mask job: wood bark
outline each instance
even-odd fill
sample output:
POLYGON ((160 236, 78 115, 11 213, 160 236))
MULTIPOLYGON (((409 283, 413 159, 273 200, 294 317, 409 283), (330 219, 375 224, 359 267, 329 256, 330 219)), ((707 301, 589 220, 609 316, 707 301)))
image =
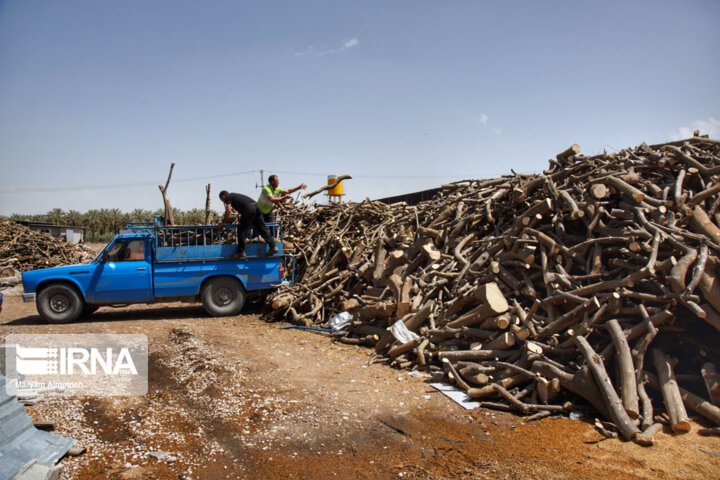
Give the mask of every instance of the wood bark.
POLYGON ((592 348, 585 338, 581 337, 576 337, 574 341, 583 354, 586 360, 604 400, 611 418, 624 438, 632 440, 639 431, 625 411, 621 402, 606 372, 602 359, 592 348))
POLYGON ((664 401, 671 423, 672 430, 679 433, 687 433, 690 429, 690 424, 688 418, 670 360, 663 352, 656 348, 651 351, 652 360, 657 372, 664 401))
POLYGON ((303 195, 303 199, 311 198, 316 195, 322 192, 330 190, 334 188, 340 183, 345 180, 352 179, 352 175, 341 175, 331 184, 325 185, 311 192, 307 193, 303 195))
POLYGON ((606 324, 615 348, 617 361, 620 374, 620 388, 623 406, 629 417, 634 419, 639 417, 640 413, 635 370, 629 345, 618 321, 614 319, 610 319, 606 324))
POLYGON ((165 185, 157 185, 162 195, 164 207, 164 217, 165 225, 175 225, 172 208, 168 193, 168 189, 175 163, 171 163, 169 173, 165 185))
MULTIPOLYGON (((679 386, 680 395, 685 405, 701 415, 715 423, 716 425, 720 425, 720 408, 714 405, 709 401, 690 392, 679 386)), ((649 385, 656 391, 661 391, 661 384, 658 377, 646 371, 645 375, 649 385)))
POLYGON ((211 184, 207 184, 205 188, 206 192, 205 215, 204 223, 207 225, 211 223, 211 214, 212 216, 211 203, 210 198, 211 184))
MULTIPOLYGON (((397 367, 436 371, 446 359, 452 363, 471 361, 486 370, 455 368, 484 405, 530 415, 534 404, 547 404, 549 411, 564 405, 549 405, 574 390, 608 418, 615 421, 604 402, 613 400, 605 385, 602 394, 577 343, 581 337, 596 351, 606 370, 620 365, 616 386, 625 414, 630 411, 646 432, 656 417, 644 381, 645 358, 659 328, 663 331, 663 340, 682 350, 714 352, 705 323, 720 328, 720 287, 715 280, 720 246, 714 240, 713 224, 720 215, 720 193, 714 171, 720 164, 720 143, 694 139, 657 146, 645 146, 587 157, 571 151, 552 160, 540 175, 508 175, 497 179, 460 181, 445 185, 435 197, 417 204, 372 202, 306 206, 296 204, 289 209, 285 237, 296 246, 296 284, 270 297, 277 307, 270 317, 321 324, 327 315, 346 310, 353 314, 353 329, 344 337, 375 347, 377 360, 397 367), (385 327, 399 320, 421 338, 403 347, 385 327), (493 308, 482 293, 493 283, 501 306, 493 308), (310 319, 305 314, 316 310, 320 301, 321 309, 310 319), (637 400, 627 398, 635 386, 637 400)), ((702 386, 701 375, 678 379, 702 386)))

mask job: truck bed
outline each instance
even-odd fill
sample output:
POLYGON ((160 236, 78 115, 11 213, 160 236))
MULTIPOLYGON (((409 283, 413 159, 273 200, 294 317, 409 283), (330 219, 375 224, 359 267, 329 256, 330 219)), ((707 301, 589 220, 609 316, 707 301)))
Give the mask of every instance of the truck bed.
MULTIPOLYGON (((133 233, 147 232, 152 234, 154 238, 155 258, 156 263, 192 262, 229 259, 238 251, 237 240, 237 224, 226 225, 219 232, 214 225, 188 226, 161 226, 156 223, 126 224, 126 231, 133 233)), ((248 241, 246 245, 245 253, 248 258, 255 258, 264 257, 268 246, 263 242, 248 241)), ((282 236, 279 224, 275 223, 267 223, 266 225, 271 234, 276 240, 277 256, 281 256, 283 252, 282 236)))

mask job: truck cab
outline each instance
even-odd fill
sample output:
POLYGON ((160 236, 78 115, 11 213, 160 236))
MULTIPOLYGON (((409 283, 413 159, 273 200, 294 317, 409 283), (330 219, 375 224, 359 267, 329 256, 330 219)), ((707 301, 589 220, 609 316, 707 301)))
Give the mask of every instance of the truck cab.
POLYGON ((248 293, 265 291, 292 284, 294 277, 294 257, 283 252, 281 225, 266 224, 276 241, 277 254, 267 256, 267 245, 260 241, 249 241, 246 247, 246 258, 232 258, 237 251, 237 225, 228 225, 218 231, 214 225, 161 227, 161 220, 158 216, 154 222, 127 224, 125 230, 113 238, 91 263, 36 270, 23 273, 24 301, 34 301, 41 317, 48 323, 65 323, 77 319, 83 312, 89 313, 104 305, 118 305, 178 301, 201 301, 208 312, 215 316, 236 315, 241 311, 248 293))

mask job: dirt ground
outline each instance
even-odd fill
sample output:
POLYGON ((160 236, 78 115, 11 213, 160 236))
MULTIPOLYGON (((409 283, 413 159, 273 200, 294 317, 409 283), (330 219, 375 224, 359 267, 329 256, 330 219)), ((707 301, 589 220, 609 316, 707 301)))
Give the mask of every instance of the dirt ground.
POLYGON ((173 304, 132 306, 121 309, 104 307, 86 319, 70 325, 51 326, 41 323, 33 304, 24 304, 19 296, 8 296, 0 317, 0 340, 12 333, 139 333, 147 335, 149 346, 149 391, 145 397, 46 397, 27 410, 35 421, 56 421, 58 434, 75 438, 89 450, 83 456, 61 459, 67 479, 265 479, 288 478, 311 479, 338 478, 382 479, 397 478, 442 479, 591 479, 610 478, 707 479, 720 477, 720 438, 698 436, 699 423, 693 423, 692 432, 681 436, 659 433, 656 446, 649 448, 601 437, 588 421, 553 418, 527 423, 514 415, 481 409, 465 410, 429 385, 429 380, 373 362, 370 349, 336 343, 326 336, 262 321, 257 307, 247 306, 244 315, 230 318, 209 318, 199 305, 173 304), (169 452, 162 461, 148 455, 157 451, 169 452))

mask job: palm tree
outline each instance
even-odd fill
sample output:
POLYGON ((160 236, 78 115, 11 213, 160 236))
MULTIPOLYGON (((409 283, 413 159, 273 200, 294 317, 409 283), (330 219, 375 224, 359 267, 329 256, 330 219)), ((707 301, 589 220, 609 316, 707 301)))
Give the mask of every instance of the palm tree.
POLYGON ((109 211, 109 221, 112 228, 112 234, 114 235, 118 233, 123 223, 124 214, 120 209, 114 208, 109 211))
POLYGON ((102 218, 99 211, 96 209, 92 209, 84 214, 84 222, 85 226, 89 228, 92 235, 92 242, 96 242, 96 235, 101 226, 102 222, 102 218))
POLYGON ((172 218, 175 225, 186 225, 185 212, 182 211, 174 207, 172 209, 172 218))
POLYGON ((205 211, 201 209, 195 208, 188 211, 184 214, 184 218, 187 224, 194 225, 200 225, 204 224, 205 216, 205 211))
POLYGON ((81 226, 83 222, 83 215, 78 211, 74 210, 70 210, 65 216, 64 221, 70 226, 81 226))
POLYGON ((100 240, 106 240, 108 239, 106 234, 111 227, 111 219, 110 210, 105 208, 99 209, 100 225, 100 240))
POLYGON ((64 217, 66 214, 62 209, 58 208, 54 208, 46 214, 48 222, 58 225, 62 224, 64 217))
POLYGON ((142 209, 135 209, 128 215, 131 217, 130 221, 135 222, 149 222, 153 220, 153 215, 151 211, 142 209))

